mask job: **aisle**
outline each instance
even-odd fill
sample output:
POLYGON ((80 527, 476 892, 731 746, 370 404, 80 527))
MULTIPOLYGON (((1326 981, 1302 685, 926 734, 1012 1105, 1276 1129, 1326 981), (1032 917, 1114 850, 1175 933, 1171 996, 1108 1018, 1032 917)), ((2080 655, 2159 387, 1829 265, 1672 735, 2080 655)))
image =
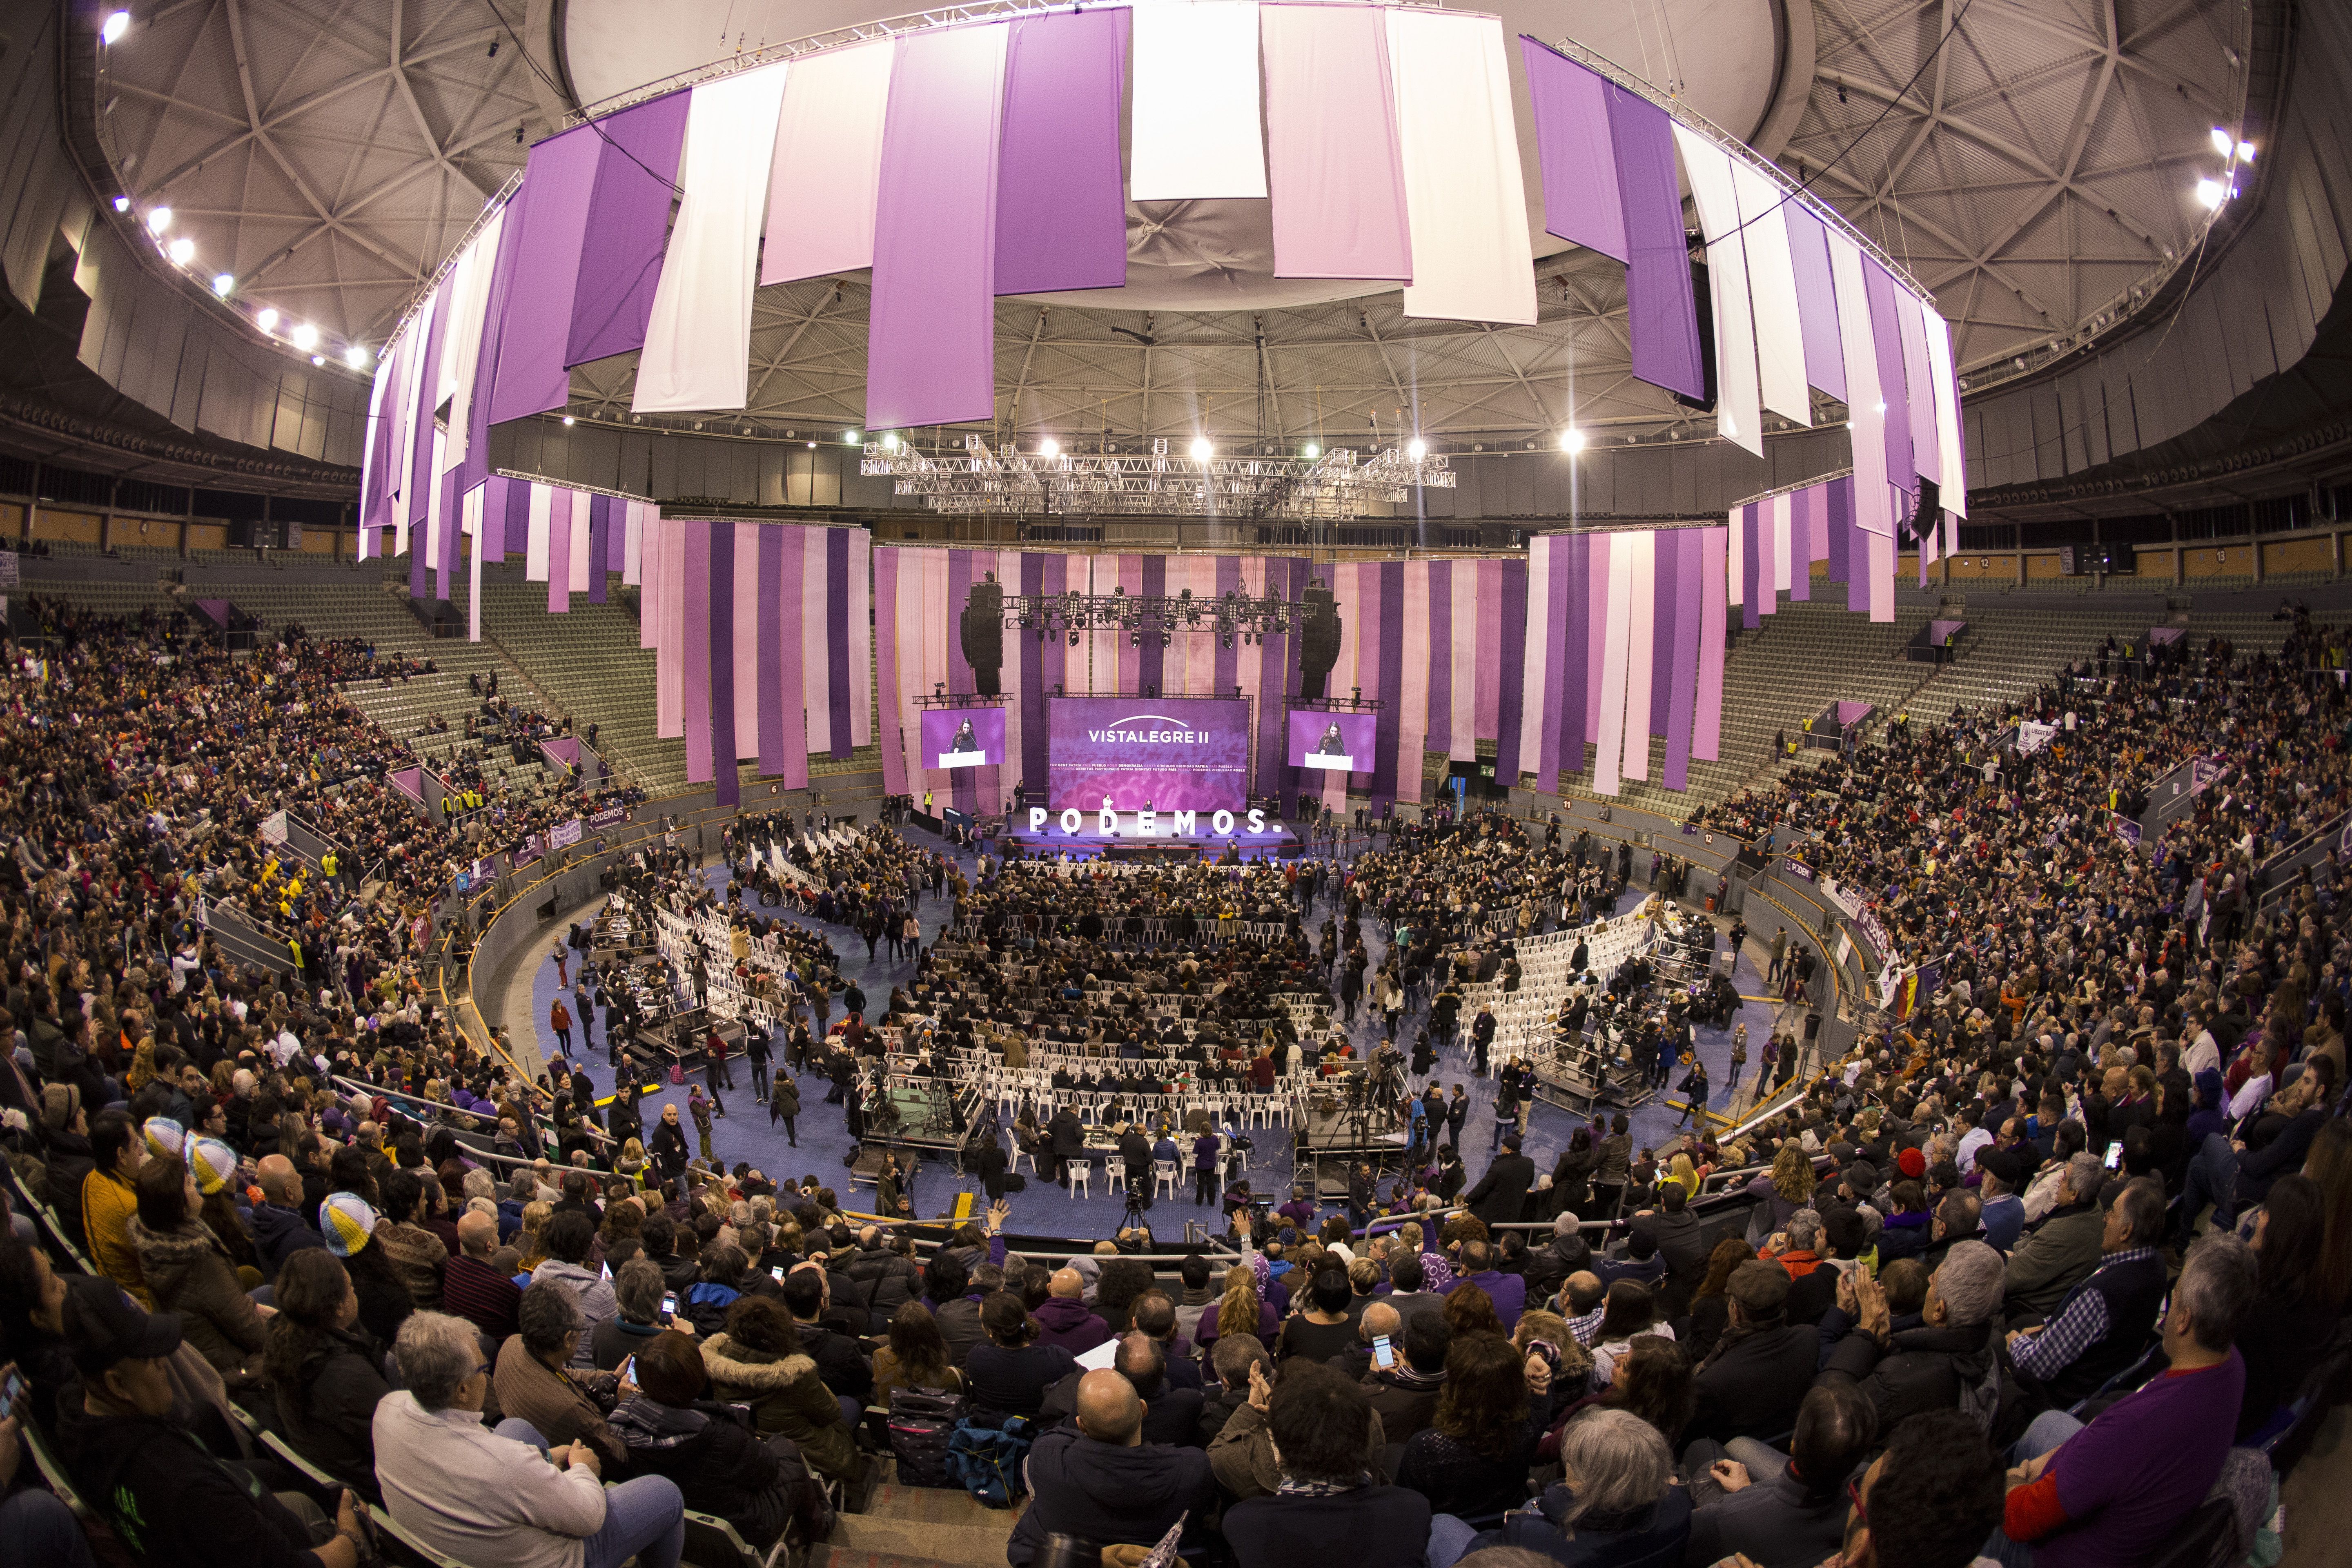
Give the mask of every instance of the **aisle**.
MULTIPOLYGON (((748 1063, 730 1060, 736 1089, 719 1089, 730 1115, 714 1119, 713 1152, 729 1165, 744 1161, 779 1183, 814 1173, 853 1208, 871 1203, 871 1189, 854 1199, 846 1190, 847 1161, 853 1149, 842 1107, 824 1103, 831 1084, 816 1075, 801 1076, 803 1104, 797 1149, 753 1095, 748 1063)), ((1078 1199, 1035 1183, 1012 1198, 1013 1228, 1051 1234, 1108 1236, 1119 1226, 1125 1195, 1107 1193, 1098 1170, 1092 1196, 1078 1199)), ((836 949, 845 978, 855 980, 878 1010, 892 985, 911 980, 914 959, 894 959, 881 943, 868 958, 864 939, 837 924, 793 913, 783 918, 823 932, 836 949)), ((1493 1079, 1474 1077, 1468 1051, 1443 1050, 1433 1077, 1449 1093, 1457 1082, 1466 1087, 1471 1106, 1463 1131, 1463 1155, 1473 1183, 1484 1172, 1494 1152, 1493 1079)), ((1540 1173, 1548 1171, 1581 1121, 1540 1102, 1531 1111, 1525 1146, 1540 1173)), ((919 1215, 929 1219, 949 1210, 958 1191, 977 1192, 977 1184, 941 1163, 924 1163, 913 1190, 919 1215)), ((1258 1192, 1286 1192, 1292 1173, 1287 1137, 1260 1130, 1249 1174, 1258 1192)), ((554 963, 542 953, 530 973, 532 1034, 544 1057, 556 1055, 548 1011, 559 990, 554 963)), ((1696 1045, 1710 1071, 1715 1110, 1727 1106, 1730 1030, 1700 1027, 1696 1045)), ((1178 1200, 1160 1199, 1150 1213, 1164 1246, 1192 1218, 1212 1219, 1215 1210, 1192 1204, 1188 1189, 1178 1200)), ((1669 1142, 1678 1112, 1660 1100, 1632 1113, 1636 1149, 1669 1142)), ((585 1066, 601 1097, 614 1089, 600 1018, 594 1048, 583 1047, 575 1024, 573 1060, 585 1066)), ((945 895, 926 895, 918 912, 927 946, 937 940, 952 909, 945 895)), ((688 1086, 663 1083, 645 1097, 641 1113, 650 1128, 664 1104, 677 1103, 684 1121, 688 1086)), ((1746 1001, 1740 1013, 1749 1026, 1751 1056, 1769 1031, 1773 1009, 1768 1002, 1746 1001)), ((1366 1056, 1381 1034, 1375 1011, 1360 1005, 1348 1036, 1366 1056)), ((1754 960, 1743 954, 1733 979, 1742 996, 1761 996, 1767 989, 1754 960)), ((1373 968, 1384 958, 1387 943, 1368 920, 1364 939, 1373 968)), ((1399 1046, 1408 1050, 1425 1017, 1399 1022, 1399 1046)), ((714 862, 703 873, 714 889, 724 890, 726 868, 714 862)), ((976 868, 971 853, 951 851, 968 876, 976 868)), ((1628 889, 1619 912, 1637 907, 1644 895, 1628 889)), ((1315 927, 1330 910, 1328 898, 1311 912, 1315 927)), ((567 990, 566 1004, 577 1016, 577 1004, 567 990)))

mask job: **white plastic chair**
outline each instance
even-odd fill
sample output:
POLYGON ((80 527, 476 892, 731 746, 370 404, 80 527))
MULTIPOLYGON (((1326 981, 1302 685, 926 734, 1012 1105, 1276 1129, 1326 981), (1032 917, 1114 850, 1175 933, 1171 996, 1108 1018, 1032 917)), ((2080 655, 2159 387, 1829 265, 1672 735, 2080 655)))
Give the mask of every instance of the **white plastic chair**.
POLYGON ((1107 1162, 1106 1172, 1106 1193, 1128 1191, 1127 1170, 1124 1161, 1107 1162))
POLYGON ((1078 1197, 1080 1187, 1086 1187, 1087 1196, 1091 1196, 1090 1177, 1092 1162, 1086 1160, 1070 1160, 1066 1163, 1066 1174, 1068 1186, 1068 1196, 1078 1197))
POLYGON ((1163 1193, 1172 1200, 1178 1195, 1179 1168, 1174 1161, 1155 1160, 1153 1170, 1153 1194, 1156 1198, 1163 1193))

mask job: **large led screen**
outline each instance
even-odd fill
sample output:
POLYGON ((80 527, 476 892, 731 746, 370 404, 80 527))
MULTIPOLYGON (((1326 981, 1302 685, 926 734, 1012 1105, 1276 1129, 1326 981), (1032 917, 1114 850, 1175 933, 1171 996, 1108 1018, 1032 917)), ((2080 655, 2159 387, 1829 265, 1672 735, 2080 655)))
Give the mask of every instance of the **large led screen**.
POLYGON ((1377 731, 1376 714, 1294 710, 1288 715, 1288 764, 1293 767, 1344 772, 1368 772, 1372 770, 1377 731))
POLYGON ((1244 700, 1192 698, 1069 697, 1048 700, 1049 756, 1048 797, 1053 809, 1100 810, 1107 798, 1114 810, 1243 810, 1246 807, 1250 705, 1244 700))
POLYGON ((927 709, 920 713, 920 737, 923 764, 929 768, 953 769, 1001 763, 1005 758, 1005 716, 1003 708, 966 708, 962 709, 927 709))

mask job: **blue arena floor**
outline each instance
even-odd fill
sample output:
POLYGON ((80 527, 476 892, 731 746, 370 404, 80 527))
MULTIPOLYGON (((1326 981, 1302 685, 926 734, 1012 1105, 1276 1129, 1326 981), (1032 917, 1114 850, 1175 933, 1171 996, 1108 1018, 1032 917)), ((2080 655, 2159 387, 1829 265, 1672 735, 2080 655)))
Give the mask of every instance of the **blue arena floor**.
MULTIPOLYGON (((730 1063, 737 1089, 719 1091, 730 1114, 714 1121, 713 1150, 728 1165, 743 1160, 778 1182, 814 1173, 851 1208, 865 1206, 846 1191, 847 1158, 853 1148, 842 1107, 823 1103, 828 1082, 804 1075, 796 1148, 753 1094, 748 1063, 730 1063)), ((1033 1235, 1106 1237, 1118 1228, 1126 1203, 1123 1194, 1105 1194, 1099 1170, 1093 1196, 1076 1198, 1036 1182, 1012 1198, 1013 1230, 1033 1235)), ((1474 1077, 1466 1050, 1445 1050, 1433 1077, 1448 1089, 1464 1083, 1473 1102, 1463 1132, 1465 1163, 1474 1183, 1493 1155, 1493 1082, 1474 1077)), ((893 961, 884 946, 869 960, 864 940, 838 924, 794 916, 803 923, 824 932, 840 955, 842 971, 878 1004, 893 984, 911 978, 914 960, 893 961)), ((925 1161, 913 1192, 917 1213, 927 1219, 950 1212, 960 1192, 971 1193, 975 1213, 982 1205, 976 1180, 958 1176, 950 1165, 925 1161)), ((1753 1055, 1769 1032, 1776 1007, 1769 1003, 1753 939, 1734 973, 1753 1055)), ((1287 1190, 1293 1173, 1287 1130, 1258 1131, 1248 1175, 1257 1192, 1287 1190)), ((1539 1102, 1532 1108, 1525 1146, 1541 1173, 1548 1170, 1580 1120, 1539 1102)), ((1713 1108, 1721 1112, 1729 1103, 1730 1029, 1699 1028, 1696 1045, 1710 1071, 1713 1108)), ((1635 1146, 1658 1147, 1674 1138, 1680 1097, 1672 1094, 1632 1113, 1635 1146)), ((531 1005, 541 1052, 552 1058, 556 1042, 545 1020, 559 989, 552 960, 541 960, 531 973, 531 1005)), ((1184 1220, 1213 1218, 1213 1209, 1195 1206, 1188 1196, 1159 1199, 1150 1216, 1161 1245, 1181 1237, 1184 1220)), ((613 1089, 614 1072, 606 1064, 604 1018, 598 1017, 593 1048, 574 1045, 574 1063, 584 1063, 601 1097, 613 1089)), ((945 895, 931 895, 919 910, 926 944, 935 940, 951 911, 945 895)), ((687 1087, 664 1084, 645 1099, 642 1115, 649 1127, 666 1102, 686 1107, 687 1087)), ((1373 1011, 1361 1007, 1349 1034, 1366 1054, 1380 1031, 1373 1011)), ((1368 951, 1376 967, 1387 945, 1369 919, 1364 927, 1368 951)), ((724 889, 725 869, 715 862, 705 870, 714 888, 724 889)), ((1622 907, 1633 908, 1643 895, 1629 889, 1622 907)), ((566 1004, 577 1016, 582 1005, 567 992, 566 1004)), ((1412 1037, 1401 1022, 1400 1042, 1412 1037)), ((970 872, 973 858, 959 853, 970 872)))

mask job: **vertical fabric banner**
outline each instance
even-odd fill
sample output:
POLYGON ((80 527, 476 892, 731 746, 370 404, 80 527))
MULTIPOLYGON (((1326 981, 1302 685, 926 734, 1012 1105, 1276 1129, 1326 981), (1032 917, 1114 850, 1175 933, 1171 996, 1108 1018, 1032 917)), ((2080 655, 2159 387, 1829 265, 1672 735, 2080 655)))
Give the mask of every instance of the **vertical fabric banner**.
POLYGON ((505 540, 509 526, 509 512, 513 504, 514 491, 526 488, 525 483, 501 475, 489 477, 482 483, 483 500, 475 535, 475 550, 487 563, 502 563, 506 554, 505 540))
POLYGON ((674 525, 683 536, 681 623, 677 629, 682 648, 683 700, 681 712, 688 783, 713 783, 711 657, 710 625, 712 592, 712 522, 690 518, 674 525))
POLYGON ((1452 625, 1454 563, 1444 561, 1428 562, 1427 616, 1428 673, 1423 733, 1424 748, 1450 759, 1453 732, 1452 699, 1454 647, 1452 625))
POLYGON ((1707 243, 1706 250, 1717 368, 1716 412, 1718 436, 1761 458, 1763 450, 1754 323, 1748 284, 1744 243, 1729 155, 1706 138, 1678 124, 1673 129, 1707 243))
POLYGON ((1941 449, 1937 427, 1937 416, 1922 305, 1916 296, 1897 285, 1892 290, 1901 342, 1906 392, 1905 401, 1908 415, 1912 464, 1918 476, 1940 485, 1942 481, 1941 449))
POLYGON ((1428 710, 1433 676, 1432 657, 1438 647, 1430 636, 1433 562, 1410 562, 1402 566, 1402 640, 1400 668, 1400 695, 1395 748, 1396 798, 1409 802, 1423 803, 1428 710))
POLYGON ((1622 775, 1624 780, 1645 783, 1649 777, 1651 692, 1655 676, 1654 625, 1655 610, 1656 531, 1636 530, 1619 536, 1628 540, 1626 560, 1631 574, 1626 595, 1625 656, 1626 661, 1622 775))
POLYGON ((1507 57, 1499 21, 1489 15, 1385 8, 1413 271, 1402 295, 1406 317, 1532 324, 1538 320, 1532 254, 1507 57))
MULTIPOLYGON (((902 733, 903 687, 899 678, 901 624, 898 609, 900 550, 886 547, 875 552, 874 568, 877 612, 876 623, 876 657, 880 690, 883 697, 882 732, 878 737, 886 794, 902 795, 908 792, 908 771, 902 733)), ((785 603, 797 608, 799 578, 794 574, 795 561, 780 569, 781 594, 785 603)), ((802 686, 798 681, 780 681, 788 713, 802 711, 802 686)), ((794 625, 780 639, 788 646, 797 642, 798 626, 794 625)))
POLYGON ((708 760, 713 770, 717 805, 740 806, 740 774, 736 732, 735 563, 737 526, 730 521, 700 522, 708 541, 709 568, 707 595, 708 619, 696 640, 704 646, 708 681, 708 760))
POLYGON ((825 629, 829 643, 835 652, 828 664, 825 700, 829 721, 830 755, 834 760, 846 760, 857 740, 852 714, 851 695, 854 690, 862 698, 866 695, 864 685, 852 677, 863 666, 869 639, 862 626, 855 641, 851 638, 850 536, 858 530, 831 529, 825 530, 826 554, 825 629))
POLYGON ((1599 745, 1605 663, 1614 556, 1610 541, 1615 534, 1589 536, 1582 609, 1586 640, 1584 713, 1584 743, 1599 745))
POLYGON ((623 585, 635 586, 643 584, 645 513, 648 510, 644 502, 629 501, 625 505, 622 551, 623 585))
POLYGON ((1864 258, 1864 280, 1877 371, 1881 433, 1885 449, 1885 472, 1888 485, 1906 497, 1916 491, 1917 473, 1911 456, 1912 437, 1900 318, 1895 301, 1897 289, 1890 275, 1874 259, 1864 258))
POLYGON ((1126 280, 1126 206, 1120 153, 1120 111, 1129 12, 1122 7, 1020 16, 1009 24, 994 238, 995 291, 1001 295, 1120 287, 1126 280))
POLYGON ((464 498, 462 529, 474 541, 470 552, 467 602, 467 637, 470 642, 481 641, 481 579, 484 552, 482 548, 481 528, 485 507, 484 489, 478 488, 467 492, 464 498))
MULTIPOLYGON (((1554 553, 1560 546, 1558 535, 1539 534, 1528 541, 1528 557, 1530 577, 1536 587, 1529 600, 1523 643, 1530 666, 1532 683, 1538 691, 1548 690, 1560 661, 1554 655, 1554 642, 1564 634, 1564 616, 1557 601, 1564 593, 1565 584, 1557 580, 1554 553)), ((1524 705, 1520 721, 1522 755, 1534 759, 1537 790, 1549 792, 1556 788, 1559 744, 1557 710, 1548 702, 1524 705)))
POLYGON ((761 534, 770 530, 756 521, 738 521, 731 525, 734 534, 734 591, 731 620, 734 700, 734 755, 738 760, 760 758, 761 647, 760 643, 761 586, 761 534))
POLYGON ((590 508, 587 592, 589 603, 600 605, 607 603, 609 555, 613 528, 613 513, 622 508, 623 503, 609 497, 599 496, 592 498, 590 508))
POLYGON ((1841 402, 1847 400, 1839 321, 1827 234, 1821 219, 1799 202, 1791 202, 1780 208, 1788 235, 1806 375, 1810 384, 1841 402))
POLYGON ((1267 155, 1276 275, 1280 277, 1409 279, 1414 275, 1383 11, 1370 6, 1276 4, 1261 6, 1265 76, 1267 155))
POLYGON ((791 62, 772 152, 761 283, 766 285, 866 268, 873 265, 880 163, 896 40, 885 39, 818 53, 791 62))
POLYGON ((1548 232, 1625 263, 1630 256, 1612 136, 1605 80, 1582 64, 1570 60, 1529 36, 1520 35, 1521 52, 1531 94, 1548 232))
POLYGON ((898 42, 883 147, 869 334, 866 423, 875 430, 994 417, 993 280, 999 138, 1008 26, 992 24, 939 28, 906 35, 898 42))
POLYGON ((525 575, 526 582, 546 582, 549 576, 552 524, 553 490, 551 487, 535 482, 529 484, 525 575))
POLYGON ((1487 563, 1464 560, 1451 574, 1452 604, 1448 616, 1453 640, 1451 654, 1452 682, 1448 699, 1450 761, 1474 763, 1476 753, 1479 639, 1479 596, 1487 563))
POLYGON ((1632 372, 1637 379, 1696 400, 1705 395, 1705 377, 1675 159, 1671 119, 1664 110, 1612 83, 1606 87, 1612 144, 1624 214, 1628 266, 1626 284, 1632 372))
POLYGON ((572 509, 583 499, 569 489, 551 488, 548 531, 548 613, 567 614, 572 583, 571 552, 572 537, 572 509))
POLYGON ((1948 516, 1965 516, 1966 498, 1965 457, 1948 323, 1930 303, 1923 308, 1923 326, 1926 335, 1933 396, 1936 404, 1940 470, 1943 475, 1941 502, 1948 516))
POLYGON ((1788 209, 1780 188, 1747 162, 1735 159, 1730 166, 1741 225, 1762 406, 1805 426, 1812 424, 1801 313, 1789 233, 1783 217, 1788 209))
POLYGON ((1258 6, 1244 0, 1193 0, 1191 4, 1143 5, 1132 8, 1133 76, 1129 111, 1129 198, 1136 202, 1265 197, 1268 191, 1262 131, 1258 6))
POLYGON ((583 235, 593 240, 580 248, 564 363, 573 365, 642 347, 657 283, 692 93, 679 91, 606 117, 596 123, 597 164, 583 235))
POLYGON ((1790 493, 1786 498, 1789 506, 1790 542, 1790 591, 1793 602, 1809 602, 1811 597, 1811 563, 1815 558, 1812 548, 1816 521, 1813 510, 1820 495, 1817 488, 1810 487, 1790 493))
POLYGON ((1670 686, 1662 784, 1679 793, 1688 789, 1688 768, 1694 752, 1706 598, 1705 544, 1709 530, 1675 530, 1664 537, 1672 543, 1668 560, 1662 560, 1660 575, 1661 603, 1671 603, 1673 618, 1668 663, 1670 686))
MULTIPOLYGON (((1867 532, 1892 533, 1893 520, 1885 495, 1891 477, 1886 470, 1884 432, 1885 417, 1862 255, 1852 241, 1832 231, 1829 238, 1848 398, 1853 485, 1854 525, 1867 532)), ((1866 581, 1866 575, 1857 569, 1856 581, 1866 581)))
POLYGON ((684 194, 659 275, 634 385, 633 409, 643 413, 741 409, 746 405, 752 306, 772 150, 789 68, 780 64, 719 78, 692 89, 681 172, 684 194))
POLYGON ((1720 723, 1723 696, 1727 605, 1725 602, 1727 530, 1709 528, 1701 531, 1701 599, 1699 612, 1698 669, 1692 729, 1691 756, 1697 761, 1719 761, 1720 723))
POLYGON ((571 493, 570 538, 565 558, 569 572, 567 585, 570 594, 584 595, 588 589, 591 542, 590 508, 593 498, 587 492, 575 490, 571 493))
POLYGON ((688 569, 688 536, 684 523, 668 521, 658 525, 660 587, 656 596, 661 640, 657 645, 656 689, 657 734, 668 739, 686 735, 686 575, 688 569))
POLYGON ((1507 658, 1502 645, 1503 638, 1521 635, 1510 628, 1524 628, 1530 583, 1525 560, 1501 561, 1502 615, 1493 618, 1500 677, 1495 728, 1497 782, 1506 787, 1517 787, 1524 768, 1518 741, 1518 717, 1526 698, 1525 662, 1514 646, 1507 658))
POLYGON ((1397 798, 1400 761, 1398 746, 1402 702, 1405 613, 1404 563, 1389 560, 1371 568, 1379 584, 1379 669, 1375 689, 1381 703, 1376 721, 1376 766, 1370 783, 1370 809, 1377 817, 1397 798))
POLYGON ((1560 545, 1566 558, 1561 563, 1560 618, 1565 622, 1559 643, 1561 662, 1550 680, 1551 695, 1547 706, 1557 711, 1559 731, 1559 772, 1562 779, 1584 772, 1591 646, 1585 613, 1590 601, 1591 562, 1597 534, 1567 535, 1560 545))
POLYGON ((1610 561, 1608 611, 1603 622, 1603 653, 1600 688, 1598 747, 1591 786, 1598 795, 1613 797, 1621 794, 1621 761, 1624 748, 1629 652, 1628 642, 1632 617, 1633 544, 1638 534, 1629 531, 1606 535, 1610 561))
POLYGON ((782 563, 788 548, 796 544, 799 530, 788 526, 761 529, 756 537, 756 560, 752 566, 756 604, 754 631, 756 651, 753 675, 756 719, 755 750, 758 772, 761 777, 776 777, 785 772, 782 657, 784 607, 782 563))
POLYGON ((536 144, 529 153, 523 188, 529 195, 509 221, 520 220, 513 262, 516 280, 497 322, 497 356, 488 397, 487 420, 496 423, 561 408, 570 398, 566 353, 587 232, 588 213, 604 142, 599 127, 583 125, 536 144))

